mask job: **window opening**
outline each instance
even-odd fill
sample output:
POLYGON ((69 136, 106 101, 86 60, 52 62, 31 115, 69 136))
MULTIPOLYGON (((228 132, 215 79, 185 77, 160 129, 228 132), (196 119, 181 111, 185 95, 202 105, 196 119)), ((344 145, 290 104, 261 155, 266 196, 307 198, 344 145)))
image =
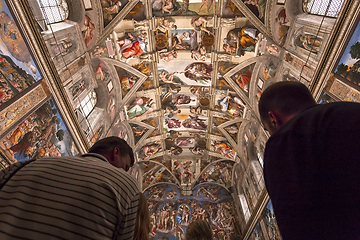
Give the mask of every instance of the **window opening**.
POLYGON ((304 0, 303 3, 303 10, 307 13, 315 15, 318 15, 332 17, 337 17, 341 9, 344 0, 304 0))
POLYGON ((85 117, 89 117, 88 116, 92 110, 93 110, 95 106, 97 101, 96 94, 94 91, 91 91, 81 102, 78 106, 78 107, 80 106, 81 107, 83 114, 84 112, 85 117))
POLYGON ((69 14, 68 7, 68 6, 65 0, 37 0, 46 20, 46 23, 49 24, 60 22, 66 20, 69 14))

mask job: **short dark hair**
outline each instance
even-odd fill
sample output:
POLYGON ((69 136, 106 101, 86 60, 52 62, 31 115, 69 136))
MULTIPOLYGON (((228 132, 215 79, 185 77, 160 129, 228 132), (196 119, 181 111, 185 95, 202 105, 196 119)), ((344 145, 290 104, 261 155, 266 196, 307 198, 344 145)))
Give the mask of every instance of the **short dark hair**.
POLYGON ((193 221, 188 225, 186 232, 185 237, 186 240, 204 240, 213 239, 213 233, 209 223, 206 221, 201 219, 198 219, 193 221))
POLYGON ((129 146, 125 140, 115 136, 110 136, 112 137, 107 137, 102 139, 98 141, 89 149, 89 153, 96 153, 102 155, 110 153, 116 147, 118 147, 120 151, 120 156, 124 157, 128 155, 129 155, 131 161, 131 165, 133 165, 135 160, 134 159, 133 149, 129 146))
POLYGON ((258 106, 261 119, 268 120, 268 112, 276 109, 280 111, 286 115, 290 115, 301 111, 311 106, 316 104, 308 88, 303 84, 299 82, 293 82, 285 81, 283 82, 278 82, 271 85, 262 93, 258 106))

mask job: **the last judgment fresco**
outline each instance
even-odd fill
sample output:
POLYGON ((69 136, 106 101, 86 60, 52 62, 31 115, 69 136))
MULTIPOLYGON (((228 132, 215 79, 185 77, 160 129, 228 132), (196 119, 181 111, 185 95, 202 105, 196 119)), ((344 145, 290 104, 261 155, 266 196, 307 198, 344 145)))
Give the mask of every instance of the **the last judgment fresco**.
POLYGON ((200 184, 195 187, 189 196, 184 196, 176 185, 172 184, 157 184, 147 189, 144 193, 149 201, 150 216, 151 220, 150 233, 150 238, 155 240, 160 239, 178 240, 185 239, 185 232, 190 222, 199 219, 206 220, 210 225, 214 234, 214 239, 237 239, 238 235, 238 224, 237 216, 233 200, 231 194, 223 187, 216 184, 200 184))

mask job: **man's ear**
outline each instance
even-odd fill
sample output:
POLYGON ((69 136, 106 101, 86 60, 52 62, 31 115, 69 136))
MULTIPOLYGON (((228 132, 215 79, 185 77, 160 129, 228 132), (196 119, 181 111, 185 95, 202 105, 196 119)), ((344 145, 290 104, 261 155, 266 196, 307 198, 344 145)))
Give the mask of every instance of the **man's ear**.
POLYGON ((118 147, 114 147, 112 151, 111 150, 110 159, 108 159, 110 163, 115 161, 116 159, 116 155, 119 154, 119 149, 118 147))
POLYGON ((276 128, 278 124, 278 117, 275 111, 269 111, 268 114, 270 121, 269 123, 272 128, 276 128))

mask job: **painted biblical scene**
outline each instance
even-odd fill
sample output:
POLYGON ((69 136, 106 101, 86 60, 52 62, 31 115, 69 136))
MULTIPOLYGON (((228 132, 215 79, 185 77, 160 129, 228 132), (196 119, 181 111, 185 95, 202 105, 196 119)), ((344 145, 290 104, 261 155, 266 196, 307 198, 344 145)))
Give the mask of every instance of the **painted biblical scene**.
POLYGON ((108 82, 111 78, 111 72, 110 68, 106 63, 101 60, 97 58, 93 58, 91 61, 91 63, 95 76, 95 78, 96 80, 108 82))
POLYGON ((134 99, 129 101, 129 105, 128 103, 125 108, 128 119, 139 118, 141 117, 143 119, 147 115, 151 113, 156 110, 156 104, 154 100, 154 96, 150 96, 148 97, 142 96, 144 97, 137 97, 134 99))
POLYGON ((85 14, 84 21, 81 28, 84 41, 85 45, 87 48, 92 46, 95 42, 97 35, 97 28, 96 30, 94 19, 97 20, 97 19, 95 16, 87 14, 85 14))
POLYGON ((171 65, 159 62, 158 66, 158 70, 159 78, 160 85, 168 84, 177 85, 183 85, 204 86, 210 86, 211 82, 212 70, 212 64, 204 62, 193 62, 182 60, 184 61, 177 61, 173 60, 171 65))
POLYGON ((147 118, 143 120, 142 121, 142 122, 147 124, 155 128, 155 130, 151 133, 149 137, 153 137, 159 135, 160 135, 159 123, 159 119, 157 118, 147 118))
POLYGON ((259 69, 261 75, 260 75, 265 81, 272 80, 275 76, 276 78, 277 68, 279 64, 279 59, 277 58, 270 58, 270 59, 266 61, 260 69, 260 71, 259 69))
POLYGON ((183 1, 169 0, 151 0, 152 12, 153 16, 157 17, 162 16, 162 17, 167 16, 177 16, 206 15, 210 15, 215 13, 216 7, 218 3, 214 0, 187 0, 183 1))
POLYGON ((266 6, 266 0, 242 0, 244 3, 259 20, 264 23, 265 18, 266 6))
POLYGON ((167 168, 163 165, 155 162, 149 161, 143 161, 138 163, 141 170, 142 182, 142 189, 145 189, 154 184, 159 183, 165 182, 168 183, 172 183, 176 184, 178 182, 177 181, 167 168))
POLYGON ((151 207, 155 207, 154 204, 158 204, 155 202, 160 201, 166 201, 167 199, 172 200, 178 200, 180 197, 180 190, 177 185, 173 184, 160 183, 155 185, 148 188, 143 192, 145 196, 149 201, 149 208, 151 212, 151 207))
POLYGON ((198 101, 197 96, 193 94, 164 94, 160 97, 162 97, 161 101, 162 105, 162 108, 167 110, 169 109, 173 110, 176 107, 182 108, 183 107, 195 107, 199 104, 198 101))
POLYGON ((230 77, 237 85, 239 87, 248 95, 249 93, 249 88, 253 70, 256 63, 253 63, 241 69, 234 74, 230 77))
POLYGON ((221 113, 225 114, 234 118, 242 118, 244 115, 245 108, 246 106, 244 102, 239 96, 236 92, 231 92, 228 90, 215 90, 215 101, 214 110, 221 113))
POLYGON ((196 171, 196 167, 195 162, 194 160, 184 160, 186 161, 178 160, 173 160, 172 163, 172 172, 177 179, 178 179, 180 184, 194 184, 194 180, 196 171))
POLYGON ((280 240, 282 239, 280 233, 279 229, 277 225, 273 208, 271 201, 270 200, 264 209, 261 215, 265 226, 266 231, 263 232, 266 232, 268 235, 269 239, 280 240))
POLYGON ((228 121, 230 119, 222 118, 224 117, 219 117, 215 116, 217 117, 213 117, 213 126, 212 124, 211 134, 218 136, 223 136, 222 132, 220 130, 219 132, 218 126, 219 126, 224 123, 228 121))
POLYGON ((151 142, 148 142, 140 148, 137 154, 138 156, 138 160, 141 161, 148 160, 154 155, 162 150, 161 142, 159 141, 155 141, 151 142))
POLYGON ((304 27, 299 28, 294 35, 295 39, 294 40, 294 45, 301 48, 313 53, 317 54, 320 50, 322 43, 323 39, 320 37, 316 36, 313 34, 306 32, 304 27))
MULTIPOLYGON (((133 58, 137 58, 143 54, 148 52, 148 37, 147 32, 144 28, 139 30, 135 30, 127 32, 117 32, 117 36, 118 38, 116 44, 118 45, 119 51, 118 51, 120 58, 121 61, 125 62, 129 62, 129 60, 133 58)), ((124 26, 122 25, 122 27, 126 27, 124 26)))
POLYGON ((186 230, 190 222, 197 219, 202 219, 207 221, 210 225, 214 232, 214 239, 222 239, 226 236, 235 239, 240 237, 236 230, 239 223, 232 200, 230 193, 220 186, 216 185, 208 184, 195 188, 193 195, 187 196, 180 195, 180 190, 176 185, 168 184, 157 184, 148 188, 143 194, 149 199, 150 219, 151 217, 150 237, 157 240, 164 239, 185 239, 186 230))
POLYGON ((196 16, 185 21, 181 19, 170 17, 158 18, 155 33, 155 45, 159 55, 161 62, 169 62, 176 59, 188 60, 192 59, 195 61, 209 61, 211 53, 214 49, 213 48, 215 42, 215 38, 213 26, 213 19, 205 16, 196 16))
POLYGON ((236 143, 238 143, 238 135, 241 122, 236 122, 238 123, 234 123, 223 128, 226 132, 235 142, 236 143))
POLYGON ((210 96, 208 95, 201 97, 199 95, 189 94, 172 94, 166 93, 161 95, 161 99, 162 107, 164 110, 164 115, 169 118, 174 117, 178 115, 186 115, 190 114, 195 115, 206 115, 206 111, 210 103, 210 96))
POLYGON ((285 42, 290 26, 291 22, 289 18, 286 13, 286 9, 284 8, 280 8, 278 9, 277 10, 277 17, 275 18, 274 25, 274 39, 278 44, 283 45, 285 42))
POLYGON ((205 153, 207 143, 206 145, 206 139, 204 138, 196 139, 195 137, 196 142, 194 146, 189 148, 190 153, 196 156, 203 156, 205 153))
POLYGON ((184 131, 177 131, 171 130, 167 133, 167 137, 165 140, 166 149, 170 152, 171 155, 188 155, 190 156, 197 155, 199 156, 204 155, 204 151, 206 148, 206 141, 204 132, 184 131))
POLYGON ((5 2, 1 0, 0 25, 0 36, 1 40, 0 45, 0 106, 34 83, 41 78, 41 76, 34 62, 22 36, 5 2))
POLYGON ((218 65, 218 76, 216 82, 216 88, 222 90, 229 90, 234 92, 234 91, 230 84, 225 80, 223 76, 229 71, 238 65, 237 64, 237 63, 228 62, 220 61, 218 65))
POLYGON ((231 18, 235 16, 238 17, 245 17, 242 13, 236 6, 232 0, 224 0, 223 3, 223 7, 222 16, 226 18, 231 18))
POLYGON ((168 131, 172 130, 179 131, 189 130, 192 131, 196 130, 197 131, 206 131, 206 130, 208 126, 208 119, 209 118, 196 115, 181 114, 177 114, 177 115, 170 118, 165 116, 164 121, 164 128, 168 131))
MULTIPOLYGON (((190 35, 191 33, 190 29, 177 29, 175 30, 171 30, 171 38, 172 44, 171 48, 177 50, 190 50, 190 47, 192 50, 194 46, 194 42, 192 45, 192 41, 196 42, 196 46, 197 44, 197 35, 195 39, 190 37, 193 35, 190 35)), ((192 32, 195 34, 195 31, 192 32)))
POLYGON ((213 183, 208 183, 204 184, 201 184, 196 186, 193 191, 193 196, 200 198, 202 198, 205 200, 213 202, 219 202, 232 200, 232 199, 231 195, 227 189, 223 187, 213 183))
MULTIPOLYGON (((35 78, 17 65, 15 63, 10 57, 2 54, 0 54, 0 105, 1 105, 8 101, 15 96, 28 87, 36 82, 37 77, 35 78)), ((34 68, 35 72, 37 70, 34 68)))
POLYGON ((145 4, 145 0, 140 0, 126 16, 124 19, 129 20, 133 20, 133 19, 137 21, 142 21, 146 19, 146 13, 145 4))
POLYGON ((211 150, 227 158, 234 160, 235 158, 236 151, 235 150, 228 141, 224 140, 211 140, 211 150))
POLYGON ((125 97, 127 94, 129 92, 139 79, 139 77, 121 67, 117 66, 114 66, 118 77, 120 82, 121 88, 122 98, 126 98, 125 97))
POLYGON ((234 56, 243 56, 248 52, 255 52, 255 47, 258 40, 259 31, 256 28, 248 26, 245 26, 241 28, 237 28, 230 30, 227 34, 226 38, 223 39, 223 50, 227 53, 234 56))
POLYGON ((153 71, 153 67, 152 62, 148 61, 144 61, 138 64, 132 65, 132 67, 144 74, 148 76, 149 76, 142 84, 138 89, 138 91, 143 91, 147 90, 154 89, 155 84, 154 86, 153 71))
POLYGON ((46 157, 71 156, 77 154, 77 151, 74 142, 67 129, 54 103, 54 99, 50 99, 37 110, 26 118, 21 124, 0 141, 0 146, 1 150, 8 158, 12 163, 27 160, 35 157, 38 158, 46 157))
POLYGON ((351 36, 351 37, 345 49, 335 70, 334 69, 335 74, 353 83, 358 86, 360 85, 360 70, 359 72, 360 66, 360 25, 359 23, 351 36))
POLYGON ((190 153, 190 149, 193 149, 197 144, 197 142, 195 138, 193 137, 180 137, 173 139, 170 137, 169 137, 165 139, 166 149, 169 150, 170 155, 178 155, 187 153, 187 155, 191 155, 190 153))
POLYGON ((128 0, 101 0, 101 4, 103 15, 104 28, 105 27, 116 17, 116 16, 124 7, 128 2, 128 0))
POLYGON ((78 97, 88 86, 86 85, 88 85, 85 80, 86 79, 79 79, 81 80, 77 80, 73 85, 71 85, 69 89, 71 94, 72 99, 74 99, 78 97))
POLYGON ((231 176, 232 178, 232 169, 235 162, 233 161, 226 160, 224 161, 218 161, 211 164, 205 169, 199 177, 197 183, 206 183, 206 182, 219 184, 227 188, 230 188, 232 183, 231 176))
POLYGON ((131 128, 133 133, 134 139, 135 144, 137 144, 139 141, 149 129, 141 125, 133 123, 129 123, 129 124, 131 128))

